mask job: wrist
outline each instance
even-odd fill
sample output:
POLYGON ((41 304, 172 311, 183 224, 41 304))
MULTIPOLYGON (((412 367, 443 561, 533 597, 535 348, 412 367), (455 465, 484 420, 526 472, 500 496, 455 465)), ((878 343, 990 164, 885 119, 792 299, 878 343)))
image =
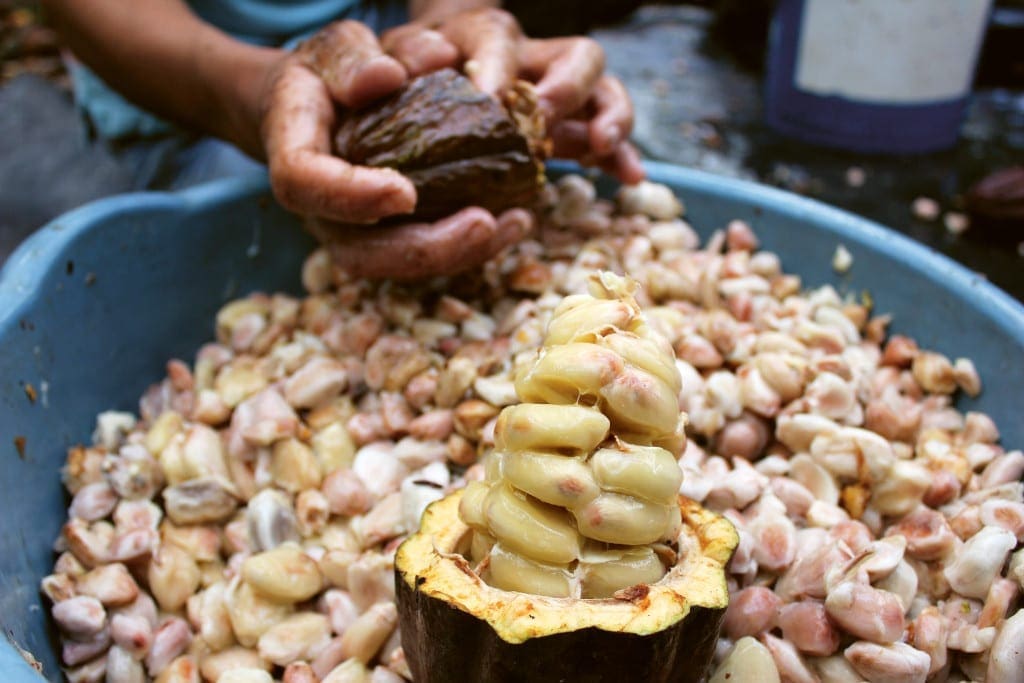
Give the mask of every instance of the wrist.
POLYGON ((274 66, 288 53, 284 50, 245 44, 216 31, 198 51, 199 62, 196 67, 204 74, 204 80, 208 85, 211 103, 210 119, 203 126, 209 133, 235 145, 252 157, 262 160, 265 156, 260 134, 260 126, 262 117, 261 106, 264 90, 274 66))

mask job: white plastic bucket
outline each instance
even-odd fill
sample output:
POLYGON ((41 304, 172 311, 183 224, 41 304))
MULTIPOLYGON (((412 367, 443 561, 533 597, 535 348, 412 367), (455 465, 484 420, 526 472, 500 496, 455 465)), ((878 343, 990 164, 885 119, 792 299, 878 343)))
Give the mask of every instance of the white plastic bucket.
POLYGON ((811 142, 869 152, 923 152, 949 147, 956 141, 973 80, 974 69, 991 8, 991 0, 780 0, 772 22, 766 95, 767 123, 785 134, 811 142))

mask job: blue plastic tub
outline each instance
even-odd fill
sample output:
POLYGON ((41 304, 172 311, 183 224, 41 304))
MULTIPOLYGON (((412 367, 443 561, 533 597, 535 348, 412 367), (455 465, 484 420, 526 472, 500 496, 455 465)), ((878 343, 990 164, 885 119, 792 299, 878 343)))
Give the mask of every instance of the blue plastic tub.
MULTIPOLYGON (((166 358, 192 358, 199 344, 212 337, 214 313, 224 301, 253 290, 298 292, 300 265, 311 244, 294 219, 275 206, 263 180, 226 180, 177 194, 135 194, 103 200, 74 211, 46 226, 20 247, 0 274, 0 463, 0 623, 8 640, 36 655, 50 681, 61 680, 45 606, 37 585, 53 564, 51 546, 67 513, 59 472, 68 446, 89 440, 97 412, 110 408, 136 410, 138 397, 148 385, 162 376, 166 358)), ((766 248, 779 253, 787 270, 801 274, 807 284, 833 283, 842 290, 870 290, 879 310, 894 314, 895 329, 951 356, 972 356, 986 385, 983 395, 963 406, 984 410, 996 419, 1007 445, 1024 444, 1024 423, 1018 416, 1024 373, 1024 309, 1007 295, 942 256, 877 225, 827 206, 765 187, 665 165, 649 164, 651 179, 671 185, 686 202, 689 219, 703 235, 737 217, 752 223, 766 248), (840 242, 854 255, 854 265, 845 277, 831 271, 831 256, 840 242)), ((11 644, 0 637, 0 669, 7 683, 27 683, 40 680, 11 644)))

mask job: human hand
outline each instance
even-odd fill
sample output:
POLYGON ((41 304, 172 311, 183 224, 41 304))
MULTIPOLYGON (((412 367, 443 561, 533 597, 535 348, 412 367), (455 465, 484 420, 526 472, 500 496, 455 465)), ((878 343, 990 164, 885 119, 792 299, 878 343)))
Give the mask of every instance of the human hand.
MULTIPOLYGON (((311 232, 328 245, 338 263, 354 277, 386 277, 408 279, 451 273, 478 265, 532 230, 532 215, 518 208, 496 217, 476 206, 435 222, 385 226, 367 225, 384 218, 411 213, 416 205, 416 191, 411 181, 393 169, 356 166, 332 154, 331 139, 335 127, 336 105, 356 109, 398 89, 411 75, 404 64, 384 53, 372 32, 359 22, 347 21, 331 24, 273 66, 261 101, 261 133, 273 191, 280 204, 307 217, 311 232)), ((429 45, 419 53, 423 63, 453 58, 452 49, 441 41, 433 44, 439 50, 432 54, 429 45)))
POLYGON ((444 67, 462 65, 467 74, 482 91, 498 96, 519 78, 534 82, 554 145, 554 156, 577 159, 585 165, 597 166, 626 182, 637 182, 645 177, 637 152, 627 139, 633 126, 633 108, 627 92, 619 80, 604 73, 604 54, 600 45, 585 36, 539 40, 524 36, 517 22, 509 13, 495 9, 480 9, 455 14, 432 26, 414 22, 389 31, 382 36, 381 45, 414 76, 444 67))

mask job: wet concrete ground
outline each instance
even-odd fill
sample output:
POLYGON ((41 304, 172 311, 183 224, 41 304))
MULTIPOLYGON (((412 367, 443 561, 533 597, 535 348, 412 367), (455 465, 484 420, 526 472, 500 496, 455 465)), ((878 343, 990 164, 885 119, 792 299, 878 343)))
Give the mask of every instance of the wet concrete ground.
POLYGON ((781 138, 763 125, 760 77, 739 67, 721 45, 710 39, 711 13, 692 7, 643 7, 625 25, 594 32, 607 51, 609 68, 627 83, 636 105, 635 139, 647 156, 730 176, 758 180, 813 197, 861 215, 903 232, 981 273, 1019 299, 1024 299, 1024 257, 1017 250, 1024 237, 1024 225, 1016 232, 973 226, 961 235, 952 235, 941 220, 924 221, 914 217, 910 206, 918 196, 936 199, 943 211, 962 211, 962 195, 972 184, 996 169, 1024 162, 1024 91, 984 90, 977 92, 962 130, 961 140, 954 149, 936 154, 902 157, 866 156, 808 146, 781 138))
MULTIPOLYGON (((935 198, 943 210, 959 210, 963 192, 976 181, 997 168, 1024 161, 1024 92, 984 90, 977 93, 957 148, 938 154, 902 158, 868 157, 810 147, 781 139, 762 125, 760 77, 736 65, 730 54, 708 36, 712 14, 698 7, 642 7, 624 23, 592 33, 606 49, 609 68, 628 84, 636 106, 635 140, 647 156, 728 176, 756 179, 809 195, 888 225, 952 257, 984 275, 1020 299, 1024 299, 1024 258, 1017 252, 1024 235, 973 227, 960 236, 949 233, 940 220, 924 221, 913 217, 910 204, 919 196, 935 198)), ((0 89, 0 262, 26 234, 53 217, 90 199, 124 191, 133 185, 127 171, 104 146, 89 141, 76 116, 67 93, 44 79, 22 75, 0 89)))

